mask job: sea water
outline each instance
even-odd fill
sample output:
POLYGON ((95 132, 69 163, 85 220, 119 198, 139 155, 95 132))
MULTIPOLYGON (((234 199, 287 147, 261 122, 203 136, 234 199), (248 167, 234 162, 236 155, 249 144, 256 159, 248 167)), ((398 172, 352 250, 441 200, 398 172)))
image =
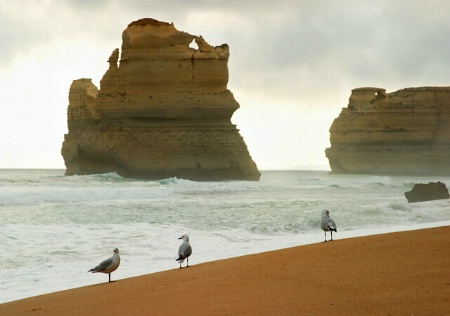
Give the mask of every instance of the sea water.
POLYGON ((189 234, 193 252, 188 264, 194 265, 215 260, 324 241, 324 233, 319 227, 321 210, 328 208, 339 229, 332 237, 338 239, 387 232, 450 225, 450 199, 408 204, 403 192, 411 190, 414 184, 440 181, 450 186, 450 177, 407 177, 352 175, 334 175, 326 171, 262 171, 261 181, 197 182, 174 178, 150 181, 123 178, 114 173, 83 176, 64 176, 64 170, 0 170, 0 303, 56 291, 109 281, 107 275, 86 272, 111 255, 113 248, 119 247, 122 265, 112 275, 113 281, 164 270, 180 268, 176 260, 181 234, 189 234))

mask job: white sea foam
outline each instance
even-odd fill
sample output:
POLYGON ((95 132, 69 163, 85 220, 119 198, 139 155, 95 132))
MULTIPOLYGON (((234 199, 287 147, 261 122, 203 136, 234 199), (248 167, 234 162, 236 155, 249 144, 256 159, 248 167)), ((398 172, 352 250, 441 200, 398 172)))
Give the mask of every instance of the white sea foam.
POLYGON ((259 182, 237 181, 215 182, 197 182, 175 178, 153 181, 125 179, 114 173, 98 175, 65 177, 62 170, 0 170, 0 242, 3 246, 0 261, 0 303, 27 297, 106 281, 105 275, 85 273, 88 269, 110 254, 114 246, 120 249, 122 262, 114 276, 115 280, 179 267, 175 261, 181 233, 188 233, 194 252, 190 259, 190 265, 236 256, 323 241, 323 233, 319 227, 320 211, 326 208, 331 210, 340 230, 333 237, 339 239, 386 232, 450 225, 450 200, 408 204, 403 194, 411 189, 414 183, 440 181, 450 185, 450 178, 392 177, 334 175, 319 171, 266 171, 259 182), (215 252, 219 244, 222 251, 215 252), (86 257, 86 253, 99 256, 86 257))

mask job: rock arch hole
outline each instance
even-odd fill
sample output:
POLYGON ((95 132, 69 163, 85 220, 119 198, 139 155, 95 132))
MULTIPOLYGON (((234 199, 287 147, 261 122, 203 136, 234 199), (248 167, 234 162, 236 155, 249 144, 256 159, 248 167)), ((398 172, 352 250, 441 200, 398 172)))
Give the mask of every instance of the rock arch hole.
POLYGON ((194 38, 189 45, 190 48, 197 50, 199 49, 198 45, 195 40, 195 38, 194 38))

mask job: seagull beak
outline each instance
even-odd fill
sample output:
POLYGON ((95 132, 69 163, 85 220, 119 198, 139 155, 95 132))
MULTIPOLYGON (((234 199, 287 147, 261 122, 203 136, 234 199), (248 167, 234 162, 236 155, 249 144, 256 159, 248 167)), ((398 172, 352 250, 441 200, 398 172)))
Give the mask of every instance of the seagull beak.
POLYGON ((179 240, 183 238, 181 237, 177 239, 179 239, 179 240))

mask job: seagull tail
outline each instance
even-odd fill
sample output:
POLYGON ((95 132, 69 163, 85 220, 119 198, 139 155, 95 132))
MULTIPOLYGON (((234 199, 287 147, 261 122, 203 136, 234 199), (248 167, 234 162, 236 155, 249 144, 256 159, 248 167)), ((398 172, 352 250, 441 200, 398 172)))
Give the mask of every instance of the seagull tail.
POLYGON ((176 260, 177 261, 185 259, 184 258, 180 255, 176 260))
POLYGON ((86 272, 90 272, 95 273, 96 272, 94 268, 91 269, 86 272))

